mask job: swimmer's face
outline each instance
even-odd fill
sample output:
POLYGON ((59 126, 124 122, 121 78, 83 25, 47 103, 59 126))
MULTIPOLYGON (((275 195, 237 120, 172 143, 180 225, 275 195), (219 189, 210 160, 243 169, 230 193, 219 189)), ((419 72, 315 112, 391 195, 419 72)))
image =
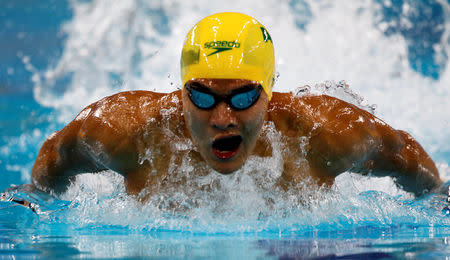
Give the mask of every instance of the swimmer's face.
POLYGON ((258 84, 253 81, 236 79, 196 79, 188 81, 188 87, 184 87, 182 91, 183 109, 185 121, 193 141, 201 155, 212 168, 220 173, 227 174, 237 170, 242 167, 249 155, 251 155, 264 122, 267 111, 268 103, 267 95, 260 89, 258 84), (251 105, 245 109, 233 107, 233 104, 238 106, 246 103, 251 105), (233 97, 235 97, 233 101, 226 101, 220 98, 233 97), (219 97, 218 102, 213 105, 214 101, 213 96, 219 97), (253 99, 258 99, 253 103, 248 101, 253 99), (241 98, 243 102, 235 102, 241 98), (197 101, 196 105, 193 101, 197 101))

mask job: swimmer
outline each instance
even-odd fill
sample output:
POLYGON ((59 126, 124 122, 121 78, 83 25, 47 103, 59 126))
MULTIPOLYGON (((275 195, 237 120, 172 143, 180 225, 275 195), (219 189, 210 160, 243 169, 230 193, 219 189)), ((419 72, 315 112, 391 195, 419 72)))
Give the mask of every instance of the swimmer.
POLYGON ((250 156, 268 157, 273 153, 269 139, 262 131, 264 124, 270 124, 281 134, 283 166, 283 170, 278 183, 283 188, 294 187, 309 177, 318 185, 331 186, 338 175, 346 171, 380 177, 391 176, 400 187, 419 196, 427 192, 436 190, 443 185, 435 164, 420 144, 404 131, 394 129, 373 115, 349 103, 327 95, 296 96, 291 93, 272 92, 275 71, 274 49, 272 39, 266 28, 252 17, 238 13, 218 13, 202 19, 188 32, 181 55, 181 67, 182 89, 169 93, 159 93, 148 91, 132 91, 119 93, 102 99, 88 106, 68 125, 50 136, 44 143, 38 155, 32 170, 32 183, 35 187, 50 192, 59 193, 65 191, 75 176, 82 173, 112 170, 124 176, 127 193, 138 196, 144 189, 154 193, 170 178, 173 165, 180 165, 186 156, 199 167, 194 170, 197 175, 212 169, 224 175, 231 174, 241 168, 250 156), (181 140, 190 140, 187 152, 177 144, 181 140), (296 164, 301 160, 307 165, 296 164), (301 142, 306 138, 306 146, 301 142))

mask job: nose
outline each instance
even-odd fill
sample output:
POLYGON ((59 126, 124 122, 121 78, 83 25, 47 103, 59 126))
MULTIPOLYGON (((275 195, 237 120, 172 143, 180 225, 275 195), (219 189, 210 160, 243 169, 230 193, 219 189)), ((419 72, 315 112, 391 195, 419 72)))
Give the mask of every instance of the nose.
POLYGON ((238 121, 235 115, 235 112, 231 109, 229 105, 224 102, 220 102, 216 107, 214 107, 211 115, 209 121, 210 119, 210 125, 214 127, 215 128, 222 130, 226 130, 230 128, 236 127, 238 121))

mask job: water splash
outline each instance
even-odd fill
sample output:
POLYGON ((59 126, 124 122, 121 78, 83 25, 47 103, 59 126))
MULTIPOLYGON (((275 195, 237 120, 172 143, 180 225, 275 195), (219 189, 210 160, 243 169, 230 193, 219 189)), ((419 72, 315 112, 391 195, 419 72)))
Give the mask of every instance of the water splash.
POLYGON ((210 169, 205 173, 200 171, 203 167, 186 156, 181 167, 171 167, 169 185, 160 186, 157 193, 148 192, 147 198, 143 203, 126 193, 123 177, 111 171, 100 173, 79 175, 66 192, 58 197, 59 200, 47 199, 35 199, 28 193, 10 193, 9 196, 18 197, 39 205, 37 213, 41 224, 63 224, 75 229, 86 228, 101 229, 111 227, 121 228, 133 232, 163 231, 202 234, 270 234, 297 235, 309 232, 347 230, 365 226, 388 227, 404 224, 422 226, 449 225, 450 221, 441 210, 447 205, 445 194, 436 194, 427 196, 419 200, 414 200, 412 195, 396 187, 391 178, 370 178, 350 173, 346 173, 338 177, 334 186, 330 188, 316 186, 312 180, 305 179, 299 185, 283 189, 278 182, 283 169, 281 134, 270 124, 265 124, 262 134, 271 140, 273 155, 268 157, 251 157, 241 169, 231 175, 222 175, 210 169), (52 206, 51 200, 58 202, 52 206))
POLYGON ((365 110, 375 115, 376 105, 374 104, 367 104, 367 101, 361 96, 352 90, 349 86, 345 81, 346 80, 342 80, 337 83, 333 81, 326 81, 323 83, 315 84, 313 88, 308 85, 302 86, 297 88, 292 92, 295 96, 314 95, 327 95, 335 97, 355 105, 360 108, 365 110))
MULTIPOLYGON (((113 172, 105 172, 97 175, 89 174, 80 176, 67 192, 59 199, 70 199, 70 201, 44 198, 32 201, 37 205, 40 225, 51 224, 64 224, 71 228, 101 228, 116 227, 135 232, 161 231, 182 232, 201 234, 268 234, 298 235, 310 232, 348 230, 366 226, 379 227, 400 226, 404 224, 420 226, 448 226, 450 221, 442 210, 446 205, 445 194, 428 196, 418 200, 412 200, 409 195, 397 190, 389 190, 390 194, 380 191, 355 189, 352 193, 347 191, 315 189, 303 194, 303 201, 299 202, 297 194, 275 190, 268 191, 256 186, 254 176, 243 174, 227 180, 215 175, 209 191, 199 190, 193 194, 187 194, 182 191, 156 195, 143 204, 125 193, 122 187, 123 179, 113 172)), ((12 195, 30 200, 30 194, 21 192, 12 195)), ((349 182, 353 186, 358 186, 357 182, 349 182)))

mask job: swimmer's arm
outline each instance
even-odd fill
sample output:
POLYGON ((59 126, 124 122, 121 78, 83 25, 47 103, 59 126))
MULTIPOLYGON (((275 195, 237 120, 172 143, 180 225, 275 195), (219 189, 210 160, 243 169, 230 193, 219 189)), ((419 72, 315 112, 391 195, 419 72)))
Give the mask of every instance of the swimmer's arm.
POLYGON ((54 133, 45 141, 40 150, 34 164, 32 171, 32 184, 36 187, 43 190, 59 193, 66 190, 74 176, 80 173, 89 172, 93 172, 105 170, 105 168, 93 162, 80 148, 78 137, 79 131, 82 121, 74 120, 61 130, 54 133))
POLYGON ((336 103, 332 112, 322 114, 326 119, 324 124, 312 133, 309 144, 309 149, 307 156, 312 174, 325 182, 332 183, 335 176, 343 172, 349 171, 381 177, 386 176, 392 176, 398 185, 407 191, 420 195, 428 191, 433 191, 439 188, 442 184, 438 171, 433 161, 417 141, 404 131, 394 129, 372 115, 354 106, 342 101, 336 103), (342 114, 338 111, 347 111, 342 114))
MULTIPOLYGON (((144 167, 139 162, 136 145, 136 139, 126 130, 138 128, 123 119, 116 113, 102 113, 98 111, 99 107, 98 103, 94 103, 82 111, 78 117, 61 130, 53 134, 46 140, 41 148, 34 165, 32 172, 32 183, 38 188, 47 191, 52 191, 58 193, 65 191, 75 176, 82 173, 89 173, 98 172, 110 169, 126 177, 130 172, 135 172, 144 167), (119 124, 124 121, 128 128, 119 124)), ((137 117, 133 114, 126 118, 128 119, 137 117)), ((122 111, 126 110, 129 106, 124 105, 122 111)))
POLYGON ((389 133, 383 137, 383 145, 377 154, 365 163, 366 170, 373 172, 373 175, 386 176, 390 176, 394 177, 397 184, 407 191, 413 192, 416 195, 421 195, 430 191, 437 191, 441 188, 443 183, 439 176, 439 173, 434 162, 419 143, 407 132, 400 130, 390 129, 384 131, 389 133))
POLYGON ((109 169, 125 177, 126 181, 131 183, 126 185, 133 192, 145 183, 145 172, 151 172, 150 166, 142 164, 140 151, 145 153, 145 146, 155 145, 155 141, 160 139, 160 135, 155 135, 154 129, 160 129, 151 122, 161 122, 159 111, 162 107, 160 101, 164 98, 174 102, 163 102, 165 107, 174 107, 180 96, 180 91, 169 94, 164 94, 145 91, 132 91, 119 93, 105 98, 94 103, 87 107, 70 123, 63 129, 57 132, 45 141, 36 159, 32 172, 32 183, 38 188, 48 191, 64 192, 76 174, 97 172, 109 169), (156 117, 158 120, 149 120, 156 117), (155 107, 159 109, 151 109, 155 107))

